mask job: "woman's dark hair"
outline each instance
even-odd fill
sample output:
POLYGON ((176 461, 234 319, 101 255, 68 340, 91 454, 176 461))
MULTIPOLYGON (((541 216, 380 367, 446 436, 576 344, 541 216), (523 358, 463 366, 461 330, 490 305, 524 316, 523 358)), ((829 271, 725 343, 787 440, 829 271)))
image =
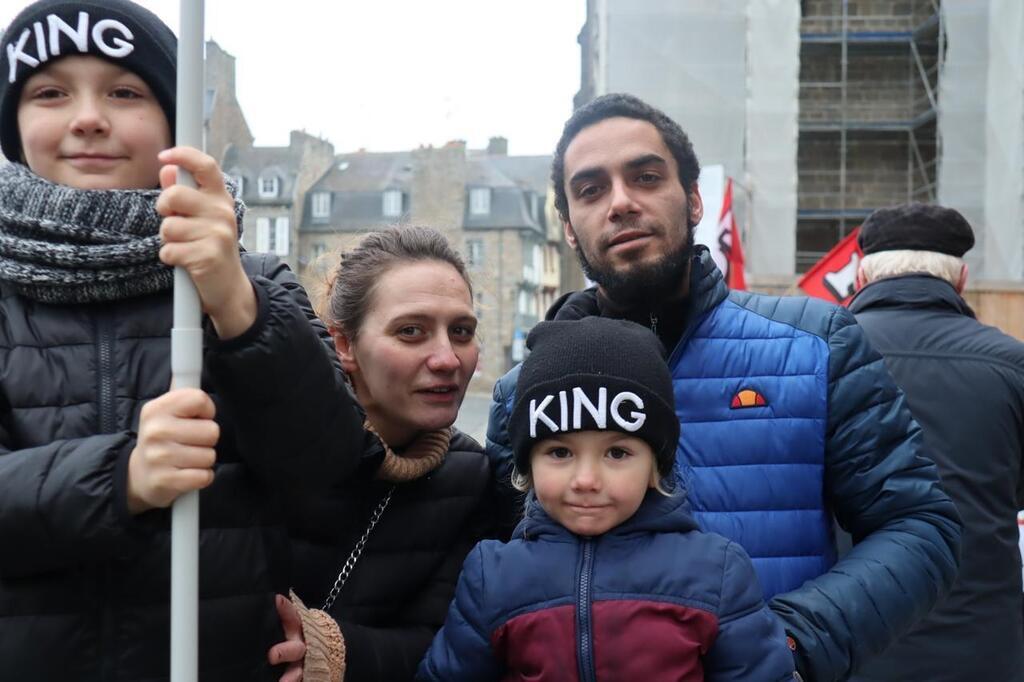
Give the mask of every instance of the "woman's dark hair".
POLYGON ((472 300, 472 285, 462 258, 439 231, 429 227, 400 226, 368 234, 353 250, 341 254, 340 261, 328 280, 325 305, 322 316, 329 325, 337 328, 353 340, 357 337, 367 313, 375 287, 385 273, 393 267, 402 263, 436 261, 451 265, 466 283, 472 300))
POLYGON ((564 157, 568 146, 581 130, 609 118, 620 117, 636 119, 651 123, 657 130, 677 163, 680 182, 687 195, 692 192, 700 172, 700 166, 689 138, 679 125, 664 113, 634 96, 620 93, 613 93, 598 97, 577 110, 566 123, 556 148, 552 166, 551 178, 555 194, 555 206, 562 220, 569 223, 568 201, 564 186, 564 157))

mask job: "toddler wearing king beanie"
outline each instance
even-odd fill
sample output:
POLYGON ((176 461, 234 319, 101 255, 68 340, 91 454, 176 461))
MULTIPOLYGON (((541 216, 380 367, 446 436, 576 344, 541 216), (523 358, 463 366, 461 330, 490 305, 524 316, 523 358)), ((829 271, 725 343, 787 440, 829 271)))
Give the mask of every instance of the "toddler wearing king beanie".
POLYGON ((0 676, 4 680, 165 680, 169 678, 170 505, 180 494, 200 490, 198 672, 204 682, 279 679, 265 652, 282 637, 274 593, 286 593, 291 581, 283 506, 309 496, 356 468, 361 448, 350 436, 361 431, 362 416, 347 391, 326 330, 317 321, 295 276, 273 256, 239 253, 238 238, 244 206, 214 160, 195 148, 171 147, 175 107, 176 38, 154 14, 126 0, 40 0, 14 17, 0 40, 0 145, 9 162, 0 167, 0 676), (182 266, 194 280, 206 316, 202 389, 169 387, 173 269, 182 266), (173 184, 178 166, 193 174, 197 188, 173 184))
POLYGON ((680 427, 672 406, 672 384, 659 340, 648 330, 628 321, 591 317, 578 321, 540 322, 527 338, 531 353, 521 367, 510 425, 518 486, 530 489, 525 516, 508 544, 484 540, 467 557, 445 625, 435 638, 417 674, 420 680, 530 679, 539 681, 586 680, 698 680, 766 682, 793 679, 793 662, 781 624, 767 608, 749 557, 739 546, 719 536, 701 532, 687 511, 684 492, 666 493, 662 484, 671 479, 680 427))

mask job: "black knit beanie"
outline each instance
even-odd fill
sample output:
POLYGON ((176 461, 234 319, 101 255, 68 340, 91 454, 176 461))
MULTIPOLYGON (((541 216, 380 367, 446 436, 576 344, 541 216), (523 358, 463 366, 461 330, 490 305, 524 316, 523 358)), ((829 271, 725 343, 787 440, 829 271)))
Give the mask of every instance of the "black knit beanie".
POLYGON ((153 13, 127 0, 40 0, 27 7, 14 18, 3 33, 0 49, 0 147, 9 160, 21 160, 21 144, 17 124, 17 109, 22 87, 31 75, 62 57, 83 54, 95 56, 112 62, 138 75, 150 87, 163 110, 173 135, 175 118, 177 40, 172 31, 153 13))
POLYGON ((649 329, 629 321, 597 317, 587 317, 577 321, 545 321, 536 325, 528 336, 527 345, 531 352, 521 366, 509 427, 516 469, 522 474, 529 473, 530 453, 535 442, 565 432, 600 430, 616 430, 646 441, 654 452, 659 473, 663 479, 672 472, 680 429, 674 406, 672 382, 661 343, 649 329))

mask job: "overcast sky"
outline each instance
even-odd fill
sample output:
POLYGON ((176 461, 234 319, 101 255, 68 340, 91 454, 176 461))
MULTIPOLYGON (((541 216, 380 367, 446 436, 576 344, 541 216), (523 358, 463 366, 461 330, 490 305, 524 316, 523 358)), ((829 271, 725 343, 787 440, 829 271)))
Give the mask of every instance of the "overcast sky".
MULTIPOLYGON (((289 130, 299 129, 328 138, 339 153, 353 150, 392 151, 464 138, 472 149, 484 147, 491 136, 506 136, 511 154, 551 154, 579 86, 580 56, 576 38, 586 17, 584 0, 232 0, 206 0, 206 35, 236 57, 238 98, 258 145, 287 145, 289 130)), ((138 0, 156 13, 177 33, 178 0, 138 0)), ((0 26, 5 26, 26 3, 19 0, 0 0, 0 26)))

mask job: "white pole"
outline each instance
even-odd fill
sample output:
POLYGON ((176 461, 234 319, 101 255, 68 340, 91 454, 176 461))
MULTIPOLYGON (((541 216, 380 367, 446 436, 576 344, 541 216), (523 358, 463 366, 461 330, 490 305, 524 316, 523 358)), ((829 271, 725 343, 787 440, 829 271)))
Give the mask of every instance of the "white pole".
MULTIPOLYGON (((172 509, 171 558, 171 648, 170 654, 171 682, 197 682, 198 673, 199 496, 197 490, 178 497, 172 509)), ((180 25, 178 45, 176 125, 176 143, 201 149, 203 145, 202 126, 204 94, 204 0, 180 0, 180 25)), ((171 356, 172 386, 176 388, 199 388, 202 364, 201 304, 195 287, 184 268, 176 267, 174 274, 173 328, 171 334, 171 356)), ((177 183, 193 187, 197 185, 187 171, 178 170, 177 183)))

